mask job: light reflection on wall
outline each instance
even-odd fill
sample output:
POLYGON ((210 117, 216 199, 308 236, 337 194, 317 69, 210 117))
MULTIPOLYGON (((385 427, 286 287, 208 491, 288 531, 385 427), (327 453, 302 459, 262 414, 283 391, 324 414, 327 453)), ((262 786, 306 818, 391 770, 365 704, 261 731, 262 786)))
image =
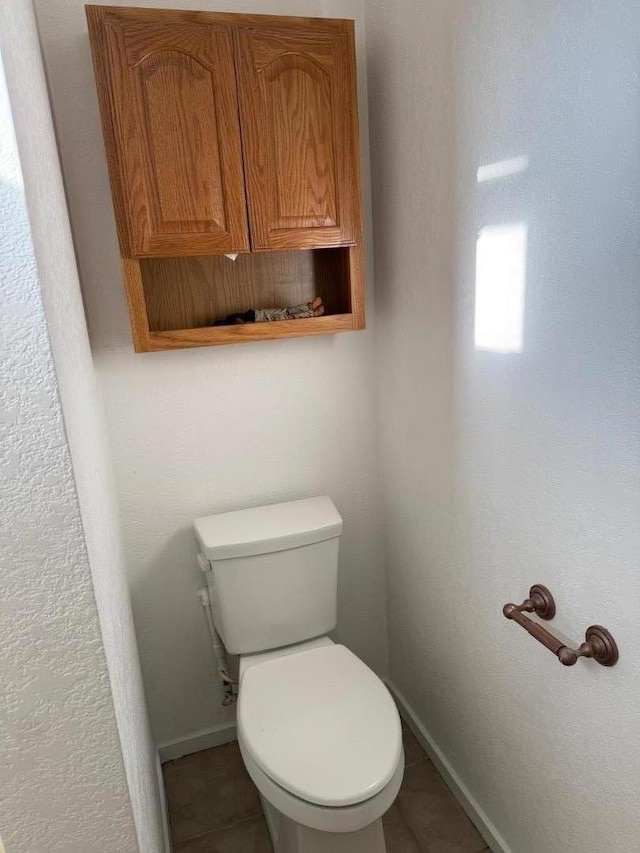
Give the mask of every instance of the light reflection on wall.
POLYGON ((524 326, 528 227, 525 222, 506 225, 485 227, 480 232, 477 243, 476 272, 475 343, 476 350, 508 354, 522 353, 524 342, 524 326))
POLYGON ((513 158, 485 165, 478 168, 477 173, 477 183, 484 183, 517 175, 526 172, 529 166, 529 155, 522 155, 513 158))

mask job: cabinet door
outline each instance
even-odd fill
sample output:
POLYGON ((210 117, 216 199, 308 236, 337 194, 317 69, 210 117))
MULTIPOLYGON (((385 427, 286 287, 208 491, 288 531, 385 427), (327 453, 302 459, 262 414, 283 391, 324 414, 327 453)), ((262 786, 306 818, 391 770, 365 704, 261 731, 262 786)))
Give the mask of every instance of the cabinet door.
POLYGON ((352 21, 318 21, 311 24, 293 26, 287 23, 238 27, 237 33, 237 59, 245 167, 252 247, 256 249, 309 248, 351 244, 359 239, 359 179, 357 118, 352 21))
POLYGON ((249 249, 233 51, 233 35, 230 29, 195 21, 172 20, 173 12, 160 12, 157 19, 136 17, 137 10, 87 7, 122 255, 132 257, 209 254, 249 249))

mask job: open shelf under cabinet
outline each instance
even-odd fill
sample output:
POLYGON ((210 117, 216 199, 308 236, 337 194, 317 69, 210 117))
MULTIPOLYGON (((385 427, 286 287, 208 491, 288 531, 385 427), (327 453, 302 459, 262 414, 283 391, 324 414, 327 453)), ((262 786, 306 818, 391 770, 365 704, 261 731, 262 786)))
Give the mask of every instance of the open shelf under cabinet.
POLYGON ((141 352, 228 344, 313 335, 330 334, 364 328, 361 249, 357 245, 337 248, 252 253, 240 254, 235 261, 223 256, 181 257, 162 257, 123 261, 127 294, 136 351, 141 352), (213 322, 249 309, 284 307, 312 301, 317 295, 322 298, 326 313, 319 317, 271 322, 213 326, 213 322))

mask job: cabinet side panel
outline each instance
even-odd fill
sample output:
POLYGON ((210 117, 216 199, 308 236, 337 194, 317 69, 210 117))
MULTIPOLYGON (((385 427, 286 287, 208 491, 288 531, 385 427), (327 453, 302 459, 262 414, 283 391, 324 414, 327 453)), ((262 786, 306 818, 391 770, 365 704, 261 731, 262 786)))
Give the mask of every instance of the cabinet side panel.
POLYGON ((122 268, 134 349, 137 352, 147 352, 151 350, 149 324, 141 271, 140 262, 134 259, 122 258, 122 268))
POLYGON ((115 128, 113 116, 114 110, 112 102, 104 33, 104 9, 98 6, 85 5, 100 114, 117 232, 121 255, 129 258, 132 253, 132 241, 129 226, 128 207, 123 180, 122 181, 123 170, 115 134, 115 128))

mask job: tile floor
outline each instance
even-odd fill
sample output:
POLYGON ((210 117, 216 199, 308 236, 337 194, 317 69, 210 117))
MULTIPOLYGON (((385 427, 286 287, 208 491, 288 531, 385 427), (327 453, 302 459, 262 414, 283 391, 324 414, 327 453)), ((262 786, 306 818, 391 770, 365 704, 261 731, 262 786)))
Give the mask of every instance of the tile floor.
MULTIPOLYGON (((257 792, 246 772, 236 742, 193 754, 168 763, 163 766, 174 853, 273 853, 272 847, 257 792)), ((406 769, 401 789, 396 801, 384 818, 384 827, 388 853, 478 853, 489 850, 450 792, 410 731, 405 726, 404 735, 406 769)))

